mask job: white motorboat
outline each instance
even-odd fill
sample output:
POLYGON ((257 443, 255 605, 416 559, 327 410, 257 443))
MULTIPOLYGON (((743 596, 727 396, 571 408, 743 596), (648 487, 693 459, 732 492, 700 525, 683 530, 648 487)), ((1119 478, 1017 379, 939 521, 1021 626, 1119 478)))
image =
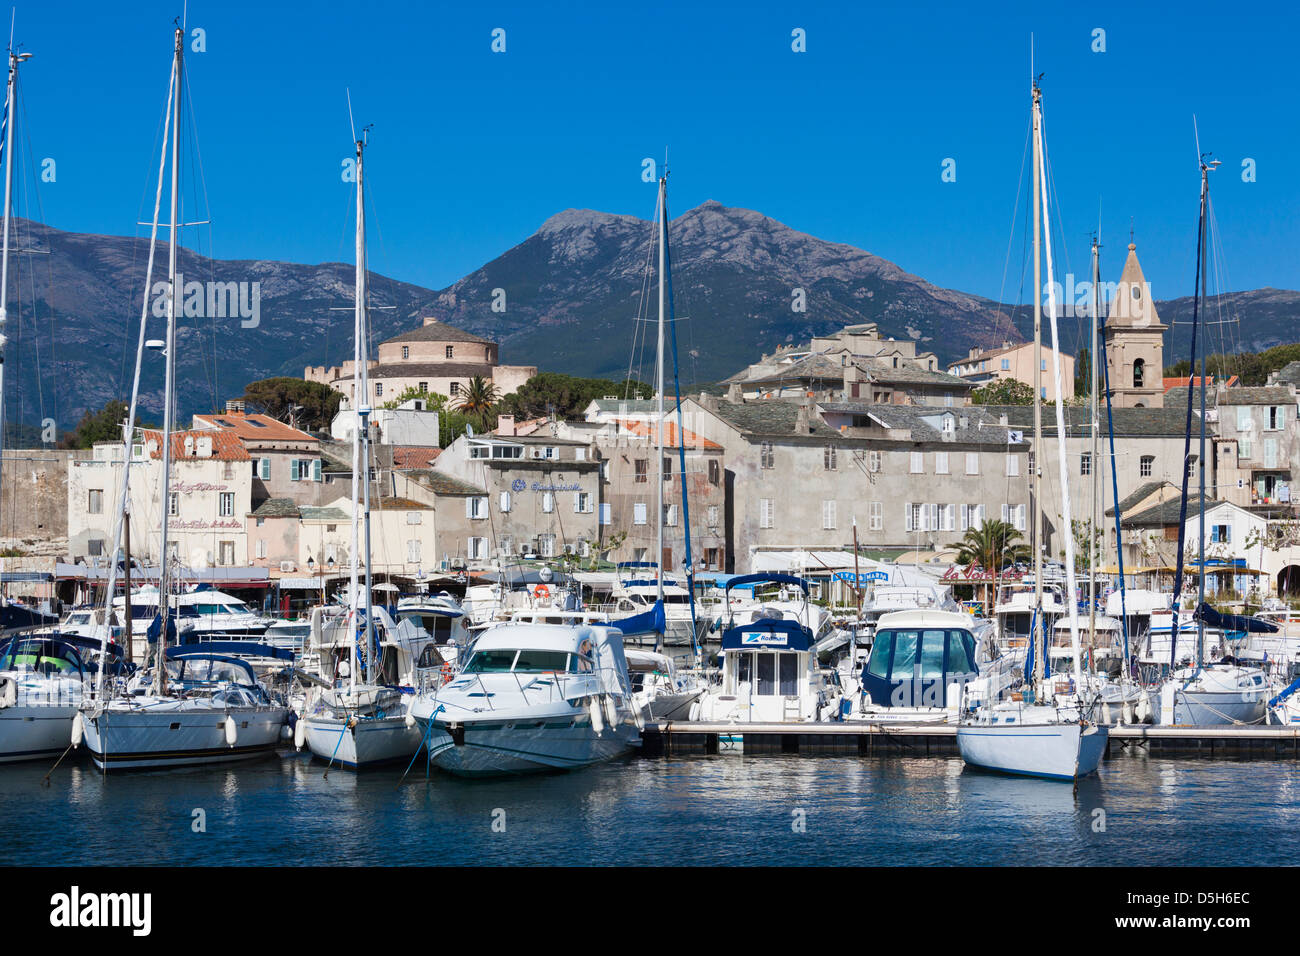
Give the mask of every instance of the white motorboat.
POLYGON ((640 712, 633 699, 623 647, 623 634, 613 627, 524 624, 502 624, 481 635, 465 667, 453 681, 431 694, 418 695, 410 708, 435 765, 458 775, 485 775, 579 768, 627 754, 640 745, 640 712))
MULTIPOLYGON (((712 722, 756 723, 822 720, 840 715, 841 688, 819 668, 815 647, 815 636, 806 623, 808 584, 800 578, 786 574, 760 573, 740 576, 727 581, 728 607, 731 589, 749 584, 789 584, 803 591, 803 606, 796 609, 770 607, 767 613, 749 613, 745 621, 730 620, 722 633, 720 651, 722 670, 720 684, 710 686, 691 709, 691 719, 712 722)), ((743 734, 737 732, 727 740, 725 749, 737 750, 743 747, 743 734)))
POLYGON ((983 640, 977 637, 973 618, 965 613, 935 610, 914 610, 889 613, 878 618, 872 650, 859 681, 860 691, 853 699, 849 718, 876 721, 956 721, 961 706, 980 707, 999 701, 1018 677, 1010 658, 999 651, 990 628, 985 627, 983 640))

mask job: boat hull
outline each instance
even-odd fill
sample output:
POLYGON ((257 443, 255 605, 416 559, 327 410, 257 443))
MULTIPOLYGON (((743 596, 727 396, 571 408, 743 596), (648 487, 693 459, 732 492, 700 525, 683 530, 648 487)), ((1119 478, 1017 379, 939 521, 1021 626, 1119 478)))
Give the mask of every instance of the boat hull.
POLYGON ((300 718, 305 724, 304 739, 313 757, 355 771, 411 760, 421 745, 421 731, 418 725, 407 726, 405 714, 396 716, 375 718, 358 718, 350 723, 347 718, 315 715, 300 718))
POLYGON ((468 721, 454 728, 438 720, 430 737, 430 761, 440 768, 454 774, 468 776, 497 775, 577 769, 616 758, 632 751, 640 739, 635 730, 624 725, 605 727, 599 735, 586 717, 542 720, 501 722, 468 721))
POLYGON ((255 709, 135 710, 107 710, 86 715, 84 721, 85 744, 95 765, 101 770, 163 769, 256 759, 274 752, 281 739, 287 711, 281 707, 260 707, 255 709), (227 742, 225 724, 227 715, 235 720, 237 737, 233 745, 227 742))
POLYGON ((56 705, 16 705, 0 710, 0 764, 60 756, 71 744, 72 720, 79 707, 73 704, 56 705))
POLYGON ((959 750, 965 763, 977 769, 1006 774, 1058 780, 1074 780, 1095 772, 1106 749, 1109 731, 1103 726, 1073 724, 973 725, 959 727, 956 734, 959 750))

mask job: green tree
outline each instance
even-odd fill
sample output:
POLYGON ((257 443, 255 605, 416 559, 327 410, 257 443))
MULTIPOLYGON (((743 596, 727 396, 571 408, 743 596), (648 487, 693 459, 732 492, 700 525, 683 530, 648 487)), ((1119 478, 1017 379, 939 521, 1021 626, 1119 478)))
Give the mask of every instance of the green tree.
MULTIPOLYGON (((969 528, 961 540, 947 546, 958 550, 957 563, 965 567, 976 566, 990 573, 995 577, 1006 567, 1029 556, 1029 548, 1021 540, 1021 534, 1011 524, 995 519, 987 519, 978 527, 969 528)), ((991 599, 989 592, 990 585, 986 585, 986 601, 991 599)))
POLYGON ((971 403, 977 405, 1033 405, 1033 387, 1013 378, 994 380, 986 385, 973 390, 971 394, 971 403))
POLYGON ((1091 359, 1090 350, 1086 347, 1080 349, 1076 361, 1076 370, 1074 386, 1075 397, 1090 397, 1091 387, 1090 377, 1091 373, 1091 359))
POLYGON ((288 421, 291 406, 300 406, 294 412, 294 420, 299 427, 312 431, 328 430, 340 404, 343 395, 325 384, 289 377, 273 377, 247 384, 242 398, 248 410, 264 414, 281 421, 288 421))
POLYGON ((97 442, 122 442, 122 427, 127 417, 128 405, 124 402, 115 399, 110 401, 97 411, 87 410, 73 431, 64 435, 61 444, 66 448, 89 449, 97 442))
POLYGON ((497 415, 495 410, 499 397, 499 389, 489 380, 477 375, 472 377, 467 386, 462 390, 460 399, 455 409, 480 425, 483 431, 495 427, 497 415))
POLYGON ((621 382, 605 379, 582 378, 551 372, 543 372, 531 378, 516 392, 503 398, 496 411, 502 414, 511 414, 522 420, 554 414, 558 418, 571 418, 580 414, 592 400, 611 395, 633 399, 650 398, 653 394, 653 387, 637 381, 621 382))

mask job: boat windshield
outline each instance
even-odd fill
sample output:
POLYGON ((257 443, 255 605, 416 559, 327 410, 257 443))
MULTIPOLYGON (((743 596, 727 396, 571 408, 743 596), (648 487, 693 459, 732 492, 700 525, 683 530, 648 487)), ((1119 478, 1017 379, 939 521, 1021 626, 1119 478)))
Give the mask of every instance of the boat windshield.
POLYGON ((590 659, 562 651, 530 649, 492 649, 477 651, 464 669, 466 673, 541 672, 564 672, 568 671, 587 672, 592 669, 590 659))

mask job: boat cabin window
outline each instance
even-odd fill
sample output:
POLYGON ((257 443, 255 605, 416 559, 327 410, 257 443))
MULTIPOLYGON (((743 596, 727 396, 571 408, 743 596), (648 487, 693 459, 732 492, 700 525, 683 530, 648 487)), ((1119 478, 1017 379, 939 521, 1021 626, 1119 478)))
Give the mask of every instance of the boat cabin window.
POLYGON ((734 663, 735 686, 731 689, 737 693, 740 684, 748 683, 752 694, 756 696, 791 696, 798 693, 799 654, 792 652, 743 652, 730 655, 734 663))
POLYGON ((942 678, 944 674, 969 673, 977 670, 974 661, 974 638, 967 632, 956 629, 925 629, 921 630, 884 630, 876 634, 866 672, 873 677, 891 680, 910 680, 916 678, 942 678))
POLYGON ((477 651, 464 669, 464 673, 503 673, 513 671, 517 673, 562 672, 588 673, 593 670, 592 661, 587 657, 562 651, 531 649, 492 649, 477 651))
POLYGON ((521 649, 513 669, 517 672, 523 672, 566 671, 569 655, 565 652, 557 651, 526 649, 521 649))
POLYGON ((427 644, 423 649, 416 663, 416 667, 420 669, 427 669, 440 668, 444 662, 444 660, 432 644, 427 644))

